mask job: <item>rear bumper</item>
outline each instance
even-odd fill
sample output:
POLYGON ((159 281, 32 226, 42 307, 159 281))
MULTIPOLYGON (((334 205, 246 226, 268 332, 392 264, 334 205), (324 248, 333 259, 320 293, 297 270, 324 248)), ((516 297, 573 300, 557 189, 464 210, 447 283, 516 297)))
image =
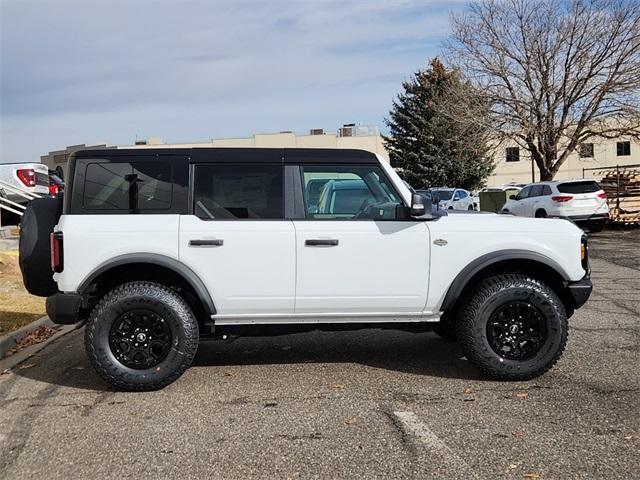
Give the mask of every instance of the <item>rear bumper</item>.
POLYGON ((574 282, 570 282, 567 287, 572 297, 575 308, 579 308, 586 303, 591 294, 593 287, 593 285, 587 273, 585 277, 578 281, 574 282))
POLYGON ((567 218, 576 223, 589 222, 606 222, 609 218, 609 213, 594 213, 596 214, 576 215, 571 215, 567 217, 567 218))
POLYGON ((76 293, 57 293, 48 297, 46 301, 46 308, 47 314, 52 321, 57 324, 76 324, 79 320, 79 314, 82 303, 82 296, 76 293))

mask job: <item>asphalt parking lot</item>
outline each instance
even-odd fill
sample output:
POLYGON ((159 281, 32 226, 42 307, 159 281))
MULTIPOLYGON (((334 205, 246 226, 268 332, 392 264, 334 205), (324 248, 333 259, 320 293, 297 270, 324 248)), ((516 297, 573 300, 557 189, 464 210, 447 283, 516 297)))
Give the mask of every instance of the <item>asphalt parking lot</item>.
POLYGON ((535 381, 512 383, 486 381, 468 364, 457 347, 431 333, 415 334, 386 331, 323 333, 202 344, 193 367, 180 380, 162 391, 149 393, 114 393, 91 369, 84 354, 82 329, 71 332, 0 378, 0 478, 251 478, 638 478, 640 469, 640 230, 604 232, 593 236, 591 253, 595 290, 588 304, 572 317, 568 349, 554 370, 535 381))

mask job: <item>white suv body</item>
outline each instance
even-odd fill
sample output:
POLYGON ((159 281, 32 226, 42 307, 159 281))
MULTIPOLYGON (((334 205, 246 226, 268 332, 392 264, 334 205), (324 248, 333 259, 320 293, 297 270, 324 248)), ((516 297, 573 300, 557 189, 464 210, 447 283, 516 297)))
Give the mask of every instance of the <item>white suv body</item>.
POLYGON ((577 223, 585 223, 593 229, 603 226, 609 215, 609 211, 604 190, 594 180, 572 180, 568 181, 561 181, 539 182, 527 185, 516 195, 511 197, 503 207, 502 212, 520 216, 535 217, 560 217, 567 218, 577 223))
POLYGON ((476 208, 474 198, 470 192, 464 189, 458 188, 434 188, 430 190, 434 203, 437 202, 440 209, 449 210, 475 210, 476 208))
MULTIPOLYGON (((446 337, 460 336, 473 362, 494 378, 531 378, 553 366, 566 342, 566 318, 586 301, 591 290, 584 233, 569 222, 555 219, 540 221, 493 214, 433 214, 423 208, 421 195, 412 194, 388 163, 372 153, 354 150, 296 149, 213 149, 80 151, 72 157, 64 209, 54 229, 51 252, 55 283, 47 301, 47 312, 57 324, 87 319, 87 349, 97 372, 116 386, 132 390, 158 388, 176 380, 196 353, 197 335, 224 338, 228 335, 302 331, 312 325, 352 325, 354 329, 373 325, 422 331, 429 328, 446 337), (477 288, 485 288, 487 298, 502 294, 512 322, 488 333, 496 359, 489 366, 473 348, 484 348, 486 341, 469 334, 475 321, 490 322, 489 313, 468 313, 477 288), (531 310, 538 320, 537 339, 519 340, 505 328, 523 333, 526 326, 519 308, 531 310), (522 362, 503 368, 505 358, 516 363, 514 352, 536 343, 535 363, 522 352, 522 362), (185 343, 190 361, 175 360, 167 338, 185 343), (171 365, 166 376, 151 374, 158 365, 171 365), (156 326, 161 340, 145 341, 156 326), (519 301, 524 292, 531 292, 527 305, 519 301), (545 322, 560 322, 560 329, 549 328, 545 322), (565 333, 551 339, 551 330, 565 333), (535 308, 538 297, 547 299, 535 308)), ((26 285, 30 270, 26 238, 21 253, 26 285)), ((25 233, 32 220, 27 215, 25 233)))

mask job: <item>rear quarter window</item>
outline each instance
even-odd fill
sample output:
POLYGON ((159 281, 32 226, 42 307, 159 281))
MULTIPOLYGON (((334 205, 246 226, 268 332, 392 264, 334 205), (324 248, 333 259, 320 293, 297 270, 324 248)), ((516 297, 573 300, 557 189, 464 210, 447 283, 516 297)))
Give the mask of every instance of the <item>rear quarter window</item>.
POLYGON ((583 182, 578 182, 560 183, 557 187, 559 192, 564 193, 575 194, 594 193, 602 189, 597 182, 593 181, 585 181, 583 182))
POLYGON ((133 157, 121 158, 88 158, 76 159, 69 213, 100 214, 153 213, 159 214, 178 213, 187 213, 188 167, 186 157, 178 161, 170 156, 143 156, 139 158, 133 157))
POLYGON ((172 196, 172 169, 170 164, 166 162, 146 161, 126 163, 89 163, 86 168, 83 201, 83 208, 93 210, 167 210, 171 208, 172 196))

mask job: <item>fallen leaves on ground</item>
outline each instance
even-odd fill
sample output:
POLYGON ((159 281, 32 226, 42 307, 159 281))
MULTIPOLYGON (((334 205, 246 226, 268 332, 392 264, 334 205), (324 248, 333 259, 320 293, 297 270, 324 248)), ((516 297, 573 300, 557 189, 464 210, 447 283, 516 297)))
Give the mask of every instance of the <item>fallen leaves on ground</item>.
POLYGON ((528 393, 526 392, 517 392, 516 395, 517 398, 521 398, 523 399, 528 397, 528 393))
POLYGON ((26 335, 8 352, 7 356, 10 356, 27 347, 44 342, 56 333, 62 327, 54 327, 40 326, 30 332, 26 335))

